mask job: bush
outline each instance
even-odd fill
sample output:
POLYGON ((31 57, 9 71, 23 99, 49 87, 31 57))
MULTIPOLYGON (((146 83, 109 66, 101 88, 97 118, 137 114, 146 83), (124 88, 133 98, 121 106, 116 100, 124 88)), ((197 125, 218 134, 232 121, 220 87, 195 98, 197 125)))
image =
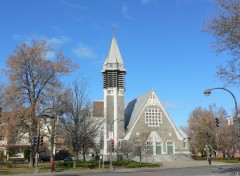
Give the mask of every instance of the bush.
POLYGON ((95 164, 91 162, 88 164, 89 169, 90 168, 91 169, 95 168, 95 164))
POLYGON ((86 168, 88 167, 89 162, 83 161, 78 161, 77 163, 77 167, 81 167, 86 168))
POLYGON ((5 163, 8 168, 12 168, 12 162, 9 161, 5 161, 7 162, 5 163))
POLYGON ((123 167, 129 164, 131 162, 129 161, 113 161, 113 165, 118 166, 122 166, 123 167))
POLYGON ((141 167, 141 165, 134 163, 130 163, 124 167, 129 168, 136 168, 141 167))
POLYGON ((118 166, 119 166, 127 168, 132 168, 147 167, 159 167, 159 164, 147 163, 141 163, 134 161, 115 161, 114 160, 113 165, 118 166))
MULTIPOLYGON (((221 157, 223 158, 219 157, 220 158, 213 157, 212 160, 213 161, 225 162, 230 163, 238 163, 240 159, 240 158, 225 158, 221 157)), ((194 156, 196 157, 192 157, 192 159, 197 160, 207 160, 207 158, 205 157, 198 157, 194 156)))
MULTIPOLYGON (((116 166, 128 168, 132 168, 147 167, 159 167, 159 164, 147 163, 141 163, 134 161, 113 161, 113 165, 116 166)), ((91 168, 89 169, 98 168, 99 164, 99 162, 97 161, 78 161, 77 163, 77 167, 86 168, 91 168)), ((69 162, 57 162, 56 164, 57 166, 68 167, 73 167, 73 162, 71 161, 67 161, 69 162)), ((107 167, 109 163, 109 162, 106 161, 105 163, 105 167, 107 167)))
POLYGON ((62 162, 56 162, 56 166, 69 167, 73 167, 73 162, 71 161, 64 162, 60 161, 62 162))
POLYGON ((98 161, 78 161, 77 163, 77 167, 89 168, 93 168, 98 167, 99 163, 98 161))

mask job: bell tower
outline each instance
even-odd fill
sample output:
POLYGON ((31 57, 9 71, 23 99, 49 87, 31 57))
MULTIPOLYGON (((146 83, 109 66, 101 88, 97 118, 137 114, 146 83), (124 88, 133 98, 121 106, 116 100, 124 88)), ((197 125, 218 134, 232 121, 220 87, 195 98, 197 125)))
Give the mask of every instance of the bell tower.
POLYGON ((105 156, 109 151, 109 146, 110 138, 114 140, 114 147, 118 147, 117 146, 119 139, 123 134, 124 130, 124 103, 125 81, 125 76, 126 72, 119 48, 118 47, 116 39, 114 35, 113 35, 108 55, 104 63, 102 70, 103 82, 104 104, 104 116, 105 120, 104 129, 104 146, 103 146, 105 156), (108 134, 114 134, 112 136, 108 134))

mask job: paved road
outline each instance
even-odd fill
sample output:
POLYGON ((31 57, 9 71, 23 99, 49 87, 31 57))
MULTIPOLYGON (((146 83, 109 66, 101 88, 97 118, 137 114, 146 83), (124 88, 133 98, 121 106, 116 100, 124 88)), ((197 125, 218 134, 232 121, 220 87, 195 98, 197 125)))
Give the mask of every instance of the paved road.
POLYGON ((208 166, 206 161, 191 161, 187 162, 183 161, 176 161, 174 162, 167 162, 163 163, 163 166, 159 168, 137 169, 116 169, 112 171, 106 170, 92 170, 88 171, 70 172, 43 173, 26 175, 20 174, 15 176, 50 176, 105 176, 217 176, 224 175, 222 176, 230 175, 234 175, 234 171, 235 172, 239 171, 239 176, 240 174, 240 164, 213 163, 213 165, 212 166, 208 166))
MULTIPOLYGON (((230 165, 226 166, 205 166, 189 168, 180 168, 156 169, 125 169, 115 170, 111 172, 109 171, 98 171, 78 172, 67 172, 61 173, 55 172, 55 173, 33 174, 36 176, 47 176, 45 175, 52 176, 221 176, 219 175, 225 176, 234 175, 235 172, 239 171, 239 176, 240 174, 240 166, 236 165, 230 165)), ((21 174, 17 175, 20 176, 24 176, 21 174)))

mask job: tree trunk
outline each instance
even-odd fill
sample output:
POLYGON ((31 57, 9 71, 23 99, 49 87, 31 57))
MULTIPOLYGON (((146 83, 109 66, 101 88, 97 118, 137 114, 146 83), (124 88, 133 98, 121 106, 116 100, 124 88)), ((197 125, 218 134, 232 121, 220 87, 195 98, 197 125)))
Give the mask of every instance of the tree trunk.
POLYGON ((74 170, 76 167, 77 153, 77 151, 74 151, 73 165, 74 170))
POLYGON ((85 149, 84 146, 82 150, 83 154, 83 161, 86 161, 85 153, 85 149))
POLYGON ((54 154, 55 154, 54 148, 55 140, 55 123, 56 125, 55 121, 56 122, 55 118, 53 119, 52 120, 52 126, 50 140, 50 144, 51 156, 52 159, 53 155, 54 154))
POLYGON ((30 158, 29 167, 33 168, 34 167, 33 163, 34 161, 33 160, 34 152, 32 150, 30 153, 30 158))
POLYGON ((142 160, 142 152, 140 150, 139 154, 140 160, 140 164, 142 160))

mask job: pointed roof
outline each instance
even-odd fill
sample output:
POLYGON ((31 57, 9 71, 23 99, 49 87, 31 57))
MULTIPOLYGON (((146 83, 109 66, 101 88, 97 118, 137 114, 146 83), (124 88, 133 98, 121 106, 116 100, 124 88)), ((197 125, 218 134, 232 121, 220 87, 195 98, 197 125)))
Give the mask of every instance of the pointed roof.
POLYGON ((128 139, 130 137, 131 133, 134 128, 135 125, 139 119, 142 112, 143 112, 144 108, 150 99, 151 94, 152 95, 155 95, 157 103, 160 107, 171 125, 176 134, 178 139, 181 140, 183 139, 182 133, 180 133, 173 122, 163 106, 160 100, 157 96, 156 92, 153 89, 151 90, 145 94, 135 99, 128 103, 125 109, 125 124, 126 133, 124 138, 128 139))
POLYGON ((129 131, 133 126, 137 119, 139 115, 143 109, 153 91, 154 90, 150 90, 150 91, 139 97, 135 99, 128 103, 125 109, 125 128, 128 128, 129 131))
POLYGON ((114 70, 125 71, 126 73, 126 69, 125 69, 121 54, 119 49, 117 43, 115 36, 113 35, 109 51, 108 55, 104 63, 103 67, 102 72, 105 72, 107 70, 114 70))

